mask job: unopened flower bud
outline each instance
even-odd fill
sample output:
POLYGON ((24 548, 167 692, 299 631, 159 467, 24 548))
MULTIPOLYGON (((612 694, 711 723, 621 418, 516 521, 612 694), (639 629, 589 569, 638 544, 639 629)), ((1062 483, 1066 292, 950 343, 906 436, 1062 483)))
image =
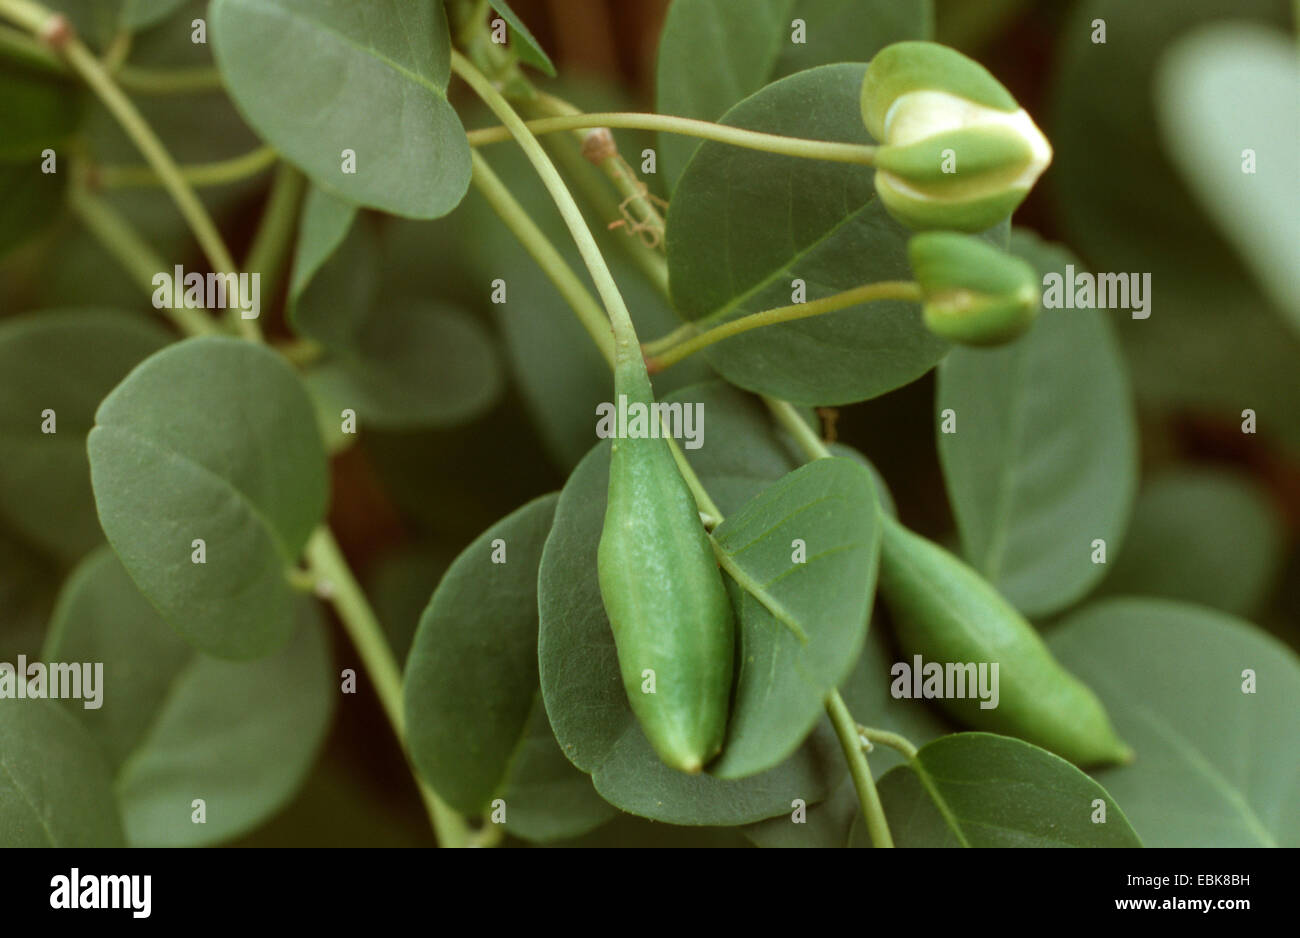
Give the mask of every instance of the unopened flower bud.
POLYGON ((1005 253, 976 237, 949 232, 927 232, 912 237, 907 248, 914 276, 921 288, 923 317, 926 327, 943 339, 960 344, 983 346, 1002 344, 1018 337, 1031 326, 1040 306, 1037 276, 1033 268, 1022 259, 1005 253))
POLYGON ((937 228, 973 232, 988 229, 1012 213, 1051 161, 1052 150, 1044 135, 1011 95, 983 66, 950 48, 932 42, 908 41, 890 45, 876 55, 866 73, 861 100, 864 123, 877 142, 875 186, 887 210, 901 222, 920 231, 937 228))

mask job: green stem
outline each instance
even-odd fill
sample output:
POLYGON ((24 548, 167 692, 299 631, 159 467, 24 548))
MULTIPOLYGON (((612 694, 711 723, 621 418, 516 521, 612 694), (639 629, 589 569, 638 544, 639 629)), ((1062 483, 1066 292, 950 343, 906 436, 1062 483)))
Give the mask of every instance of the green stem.
MULTIPOLYGON (((154 292, 153 278, 158 272, 169 270, 168 266, 119 213, 106 203, 93 195, 82 185, 74 183, 69 189, 68 204, 71 211, 110 254, 114 255, 131 276, 149 296, 154 292)), ((186 336, 219 334, 220 327, 200 309, 180 306, 161 310, 186 336)))
POLYGON ((178 167, 160 140, 135 107, 84 45, 74 39, 64 48, 64 53, 73 67, 100 98, 158 175, 194 234, 213 268, 220 272, 233 272, 238 270, 215 224, 194 191, 181 175, 178 167))
MULTIPOLYGON (((278 158, 277 152, 269 147, 260 147, 245 154, 225 160, 198 164, 182 165, 178 168, 183 179, 191 185, 200 187, 222 185, 237 182, 257 175, 273 166, 278 158)), ((105 165, 96 168, 97 182, 104 188, 124 188, 161 185, 161 179, 155 170, 148 165, 128 166, 105 165)))
POLYGON ((67 18, 31 0, 0 0, 0 14, 23 27, 41 40, 51 43, 68 64, 96 94, 155 171, 193 232, 214 270, 221 272, 235 272, 237 268, 216 227, 202 203, 182 176, 176 164, 160 140, 100 61, 72 32, 67 18))
MULTIPOLYGON (((575 131, 570 138, 549 138, 548 143, 550 151, 598 214, 604 219, 614 219, 623 215, 620 201, 605 183, 592 169, 592 161, 584 155, 580 145, 585 135, 584 131, 575 131)), ((626 237, 620 240, 630 257, 655 286, 666 294, 668 289, 668 275, 666 259, 656 246, 650 246, 629 227, 626 231, 626 237)), ((541 94, 525 105, 530 113, 554 114, 557 107, 573 107, 550 95, 541 94)), ((605 164, 616 155, 594 164, 601 169, 605 169, 605 164)))
POLYGON ((899 734, 888 731, 863 726, 859 723, 858 731, 861 736, 871 742, 887 746, 900 752, 909 762, 915 759, 918 751, 916 746, 899 734))
MULTIPOLYGON (((280 163, 262 217, 245 261, 245 269, 260 275, 260 294, 266 301, 272 301, 279 296, 279 288, 297 226, 298 213, 306 188, 305 176, 289 163, 280 163)), ((251 334, 257 330, 257 320, 243 320, 239 310, 232 307, 229 314, 233 323, 251 334)))
POLYGON ((100 60, 108 73, 114 76, 124 64, 130 52, 133 37, 129 31, 122 29, 115 34, 104 50, 100 60))
POLYGON ((689 322, 682 325, 658 339, 643 344, 643 352, 648 356, 655 356, 691 338, 699 333, 699 325, 695 322, 689 322))
MULTIPOLYGON (((804 139, 759 132, 693 119, 650 113, 600 112, 543 118, 527 122, 527 130, 534 135, 596 127, 638 129, 673 133, 781 155, 834 162, 873 166, 877 148, 873 146, 804 139)), ((472 146, 479 146, 508 140, 514 133, 508 126, 469 131, 468 137, 472 146)))
POLYGON ((724 520, 723 514, 706 490, 686 458, 675 438, 666 434, 664 438, 667 442, 675 462, 695 500, 698 510, 706 516, 705 523, 706 528, 711 530, 724 520))
POLYGON ((894 847, 893 841, 865 754, 858 736, 858 728, 838 691, 833 691, 826 697, 826 708, 839 739, 850 769, 870 838, 874 847, 894 847))
POLYGON ((304 367, 314 363, 324 356, 326 350, 318 343, 310 339, 299 338, 276 344, 274 349, 291 364, 300 367, 304 367))
MULTIPOLYGON (((656 199, 622 156, 608 127, 572 131, 582 147, 582 155, 590 162, 600 168, 614 187, 621 199, 616 206, 616 210, 630 226, 636 226, 630 233, 636 236, 645 248, 665 266, 663 277, 666 284, 666 262, 656 249, 661 245, 664 233, 663 219, 656 207, 656 199), (639 237, 647 230, 652 237, 647 241, 639 237)), ((535 110, 547 117, 578 117, 583 115, 577 107, 562 99, 546 93, 539 93, 535 110)))
POLYGON ((827 445, 803 419, 796 408, 788 402, 763 395, 763 400, 773 414, 779 424, 789 432, 810 460, 830 457, 832 455, 827 445))
POLYGON ((125 89, 138 94, 153 95, 186 94, 200 92, 221 90, 223 85, 219 69, 212 67, 151 68, 125 64, 117 71, 115 76, 119 84, 125 89))
POLYGON ((551 196, 567 226, 592 277, 610 320, 614 333, 616 366, 628 367, 638 363, 644 375, 644 363, 632 320, 619 290, 575 200, 539 142, 508 102, 473 64, 461 54, 453 50, 451 56, 451 68, 464 80, 498 117, 523 150, 551 196))
POLYGON ((472 152, 472 182, 570 305, 606 361, 612 367, 614 363, 613 340, 609 320, 597 302, 563 258, 478 152, 472 152))
MULTIPOLYGON (((133 93, 149 95, 181 94, 217 90, 223 87, 219 70, 214 67, 145 67, 123 63, 112 74, 122 88, 133 93)), ((50 46, 21 31, 5 25, 0 25, 0 56, 18 59, 46 70, 64 75, 72 75, 70 67, 50 46)))
MULTIPOLYGON (((402 698, 402 678, 390 646, 369 603, 349 567, 328 527, 322 526, 315 531, 306 548, 307 564, 320 585, 325 585, 328 598, 360 656, 399 743, 408 755, 402 698)), ((471 841, 470 833, 462 818, 443 802, 411 767, 440 846, 465 846, 471 841)))
POLYGON ((0 25, 0 54, 8 58, 21 60, 27 64, 37 66, 49 71, 68 73, 67 65, 46 45, 33 38, 28 34, 8 26, 0 25))
POLYGON ((861 286, 817 300, 780 307, 743 316, 702 332, 683 342, 653 356, 647 363, 651 373, 657 373, 715 343, 756 328, 823 315, 863 303, 889 299, 919 301, 921 296, 919 284, 909 281, 885 281, 861 286))

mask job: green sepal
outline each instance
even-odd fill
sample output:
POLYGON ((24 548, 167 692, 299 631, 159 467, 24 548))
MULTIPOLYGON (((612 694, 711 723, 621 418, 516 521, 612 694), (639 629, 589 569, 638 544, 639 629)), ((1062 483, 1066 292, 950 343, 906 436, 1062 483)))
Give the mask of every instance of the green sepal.
POLYGON ((899 146, 888 145, 878 148, 875 160, 876 167, 902 178, 906 184, 935 198, 968 198, 1013 186, 1034 160, 1034 150, 1028 141, 1012 128, 1003 126, 973 126, 941 133, 913 143, 899 146), (945 160, 945 151, 952 150, 952 161, 945 160), (955 171, 945 172, 945 163, 952 165, 955 171))
POLYGON ((1035 270, 1021 259, 1002 252, 979 239, 949 232, 932 232, 914 236, 908 245, 909 261, 923 294, 923 317, 927 327, 938 336, 952 342, 980 346, 1003 344, 1023 334, 1033 323, 1040 305, 1035 270))
POLYGON ((1025 198, 1027 190, 1019 188, 1009 189, 987 196, 961 200, 943 201, 917 197, 895 184, 896 178, 887 173, 876 172, 875 188, 890 215, 909 228, 920 231, 942 229, 973 233, 982 231, 994 226, 1013 212, 1025 198))
POLYGON ((887 46, 874 57, 865 75, 861 98, 862 115, 867 129, 878 142, 886 142, 885 119, 893 103, 903 94, 925 90, 942 91, 1000 111, 1013 112, 1019 109, 1016 100, 998 80, 980 64, 949 47, 927 41, 904 41, 887 46))

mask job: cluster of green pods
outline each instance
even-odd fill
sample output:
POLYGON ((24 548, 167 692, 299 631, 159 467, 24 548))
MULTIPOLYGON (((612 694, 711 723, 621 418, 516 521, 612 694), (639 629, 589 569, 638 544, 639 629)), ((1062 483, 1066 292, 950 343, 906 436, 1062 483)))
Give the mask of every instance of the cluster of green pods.
MULTIPOLYGON (((880 144, 875 185, 887 209, 905 224, 922 230, 909 243, 909 258, 921 292, 923 317, 930 330, 950 341, 979 346, 1009 342, 1029 328, 1040 307, 1033 268, 967 233, 989 227, 1014 210, 1052 157, 1049 144, 1007 91, 981 65, 935 43, 906 42, 881 50, 867 72, 862 94, 863 120, 880 144), (950 174, 941 162, 954 153, 959 169, 950 174)), ((735 619, 729 596, 695 501, 665 438, 657 436, 613 440, 607 506, 598 553, 598 579, 628 701, 649 741, 666 765, 696 774, 721 750, 726 733, 735 648, 735 619)), ((977 573, 948 552, 884 516, 880 582, 902 652, 934 662, 997 664, 1000 688, 997 706, 986 707, 970 696, 941 701, 952 716, 969 726, 1023 738, 1081 765, 1129 761, 1134 753, 1118 738, 1098 697, 1056 662, 1034 628, 977 573)), ((615 390, 632 404, 653 404, 651 384, 640 356, 625 349, 615 366, 615 390)))

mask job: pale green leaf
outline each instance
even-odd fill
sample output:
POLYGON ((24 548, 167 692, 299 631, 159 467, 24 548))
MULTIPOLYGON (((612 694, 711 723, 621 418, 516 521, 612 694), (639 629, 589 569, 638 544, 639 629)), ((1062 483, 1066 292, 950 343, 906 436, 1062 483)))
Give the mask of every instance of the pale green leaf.
MULTIPOLYGON (((1052 614, 1080 598, 1101 579, 1108 567, 1092 562, 1093 540, 1102 539, 1110 555, 1119 551, 1136 490, 1138 466, 1137 428, 1125 369, 1111 325, 1103 311, 1084 309, 1042 309, 1029 333, 1009 345, 991 349, 955 348, 939 367, 935 401, 938 449, 965 556, 974 567, 1027 616, 1052 614), (955 433, 942 432, 948 410, 954 413, 955 433)), ((1012 251, 1036 266, 1039 276, 1083 265, 1065 251, 1020 231, 1013 234, 1012 251)))
POLYGON ((571 765, 558 748, 542 707, 537 672, 537 569, 558 498, 551 494, 528 504, 483 533, 452 564, 422 616, 408 660, 404 683, 404 699, 412 758, 424 778, 452 807, 471 818, 486 815, 498 798, 505 801, 507 828, 525 839, 543 841, 580 835, 613 816, 613 809, 595 794, 590 779, 571 765))
MULTIPOLYGON (((877 786, 896 847, 1137 847, 1142 845, 1117 802, 1097 783, 1066 760, 1022 740, 985 733, 961 733, 940 738, 921 748, 914 760, 889 772, 877 786)), ((867 845, 861 825, 854 832, 855 843, 867 845)))
POLYGON ((1062 664, 1092 687, 1102 700, 1119 733, 1138 753, 1133 764, 1094 773, 1116 798, 1148 847, 1300 846, 1300 744, 1300 664, 1294 651, 1240 619, 1187 603, 1137 598, 1100 601, 1074 614, 1046 637, 1049 647, 1062 664))
POLYGON ((823 715, 826 695, 846 679, 861 650, 874 594, 880 535, 876 497, 870 472, 862 464, 845 459, 822 459, 791 472, 725 520, 713 533, 725 569, 739 587, 731 592, 739 617, 739 642, 732 710, 723 751, 709 770, 721 778, 741 778, 773 767, 793 753, 823 715))
POLYGON ((143 362, 101 404, 88 440, 92 481, 100 519, 110 543, 135 581, 169 625, 202 650, 225 659, 263 656, 284 645, 292 633, 295 595, 288 578, 311 532, 324 516, 328 490, 326 458, 310 400, 293 370, 275 352, 237 339, 198 338, 173 345, 143 362), (204 540, 205 563, 194 562, 195 539, 204 540))
POLYGON ((60 597, 43 657, 48 661, 103 663, 101 707, 87 709, 81 700, 69 700, 65 706, 88 729, 113 766, 127 840, 132 846, 197 846, 227 841, 270 817, 293 797, 310 772, 328 729, 337 691, 321 617, 311 599, 298 600, 296 634, 285 650, 256 662, 234 663, 211 658, 192 649, 168 628, 137 589, 112 552, 105 548, 89 556, 70 577, 60 597), (194 799, 203 800, 204 823, 193 822, 194 799))
POLYGON ((95 511, 86 452, 86 436, 94 422, 96 407, 133 367, 166 344, 168 333, 142 318, 105 310, 49 310, 20 316, 0 322, 0 508, 0 513, 24 536, 59 556, 72 560, 103 541, 95 511), (53 411, 54 433, 45 433, 46 411, 53 411))
POLYGON ((356 203, 405 217, 434 218, 450 212, 466 193, 470 175, 469 145, 462 125, 446 97, 450 68, 450 42, 442 3, 429 0, 214 0, 210 12, 211 39, 217 62, 231 96, 254 129, 323 188, 356 203), (344 150, 355 153, 355 172, 344 172, 344 150))

